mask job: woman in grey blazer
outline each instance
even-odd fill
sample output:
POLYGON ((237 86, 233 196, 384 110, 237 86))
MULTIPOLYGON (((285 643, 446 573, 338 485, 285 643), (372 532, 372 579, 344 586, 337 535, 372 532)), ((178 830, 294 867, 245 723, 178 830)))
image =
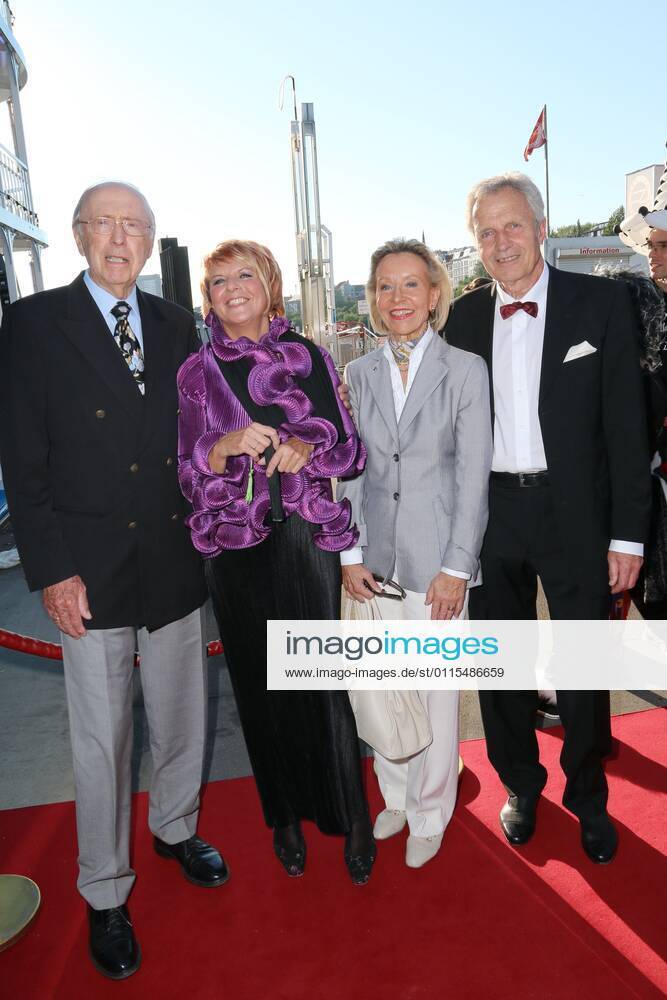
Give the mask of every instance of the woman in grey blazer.
MULTIPOLYGON (((361 602, 379 590, 372 573, 397 581, 407 594, 402 603, 377 601, 387 618, 447 620, 464 614, 467 588, 476 577, 480 550, 487 521, 487 495, 492 449, 487 368, 482 358, 447 345, 437 334, 447 320, 452 288, 445 267, 424 244, 415 240, 392 240, 374 252, 366 291, 375 330, 388 336, 384 346, 349 364, 346 374, 355 421, 368 453, 366 469, 357 478, 339 482, 338 495, 349 498, 360 535, 358 548, 342 553, 343 583, 349 595, 361 602)), ((433 732, 433 744, 405 762, 390 761, 375 753, 375 768, 386 805, 375 821, 375 839, 385 839, 409 825, 405 864, 417 868, 436 855, 454 807, 458 780, 458 691, 422 691, 433 732)))

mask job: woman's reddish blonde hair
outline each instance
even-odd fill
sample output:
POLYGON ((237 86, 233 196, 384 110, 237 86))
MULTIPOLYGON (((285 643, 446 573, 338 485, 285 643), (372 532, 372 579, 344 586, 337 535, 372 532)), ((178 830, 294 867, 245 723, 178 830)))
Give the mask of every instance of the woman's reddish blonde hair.
POLYGON ((230 261, 248 264, 254 268, 266 294, 269 317, 283 316, 285 312, 282 289, 282 275, 277 262, 268 248, 253 241, 231 240, 220 242, 203 260, 203 275, 200 286, 202 294, 202 313, 205 318, 212 309, 209 291, 209 275, 214 266, 230 261))

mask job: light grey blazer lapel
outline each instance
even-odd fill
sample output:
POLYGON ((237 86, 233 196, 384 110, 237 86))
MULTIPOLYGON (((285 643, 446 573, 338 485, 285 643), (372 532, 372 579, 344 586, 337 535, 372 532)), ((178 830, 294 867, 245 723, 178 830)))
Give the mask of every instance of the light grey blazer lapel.
POLYGON ((421 409, 427 399, 435 390, 445 377, 449 369, 444 359, 445 351, 445 344, 435 331, 426 349, 417 373, 405 403, 398 425, 399 433, 403 435, 421 409))
POLYGON ((376 357, 368 376, 371 390, 381 414, 394 441, 398 444, 398 431, 391 379, 388 362, 384 356, 382 347, 376 351, 376 357))

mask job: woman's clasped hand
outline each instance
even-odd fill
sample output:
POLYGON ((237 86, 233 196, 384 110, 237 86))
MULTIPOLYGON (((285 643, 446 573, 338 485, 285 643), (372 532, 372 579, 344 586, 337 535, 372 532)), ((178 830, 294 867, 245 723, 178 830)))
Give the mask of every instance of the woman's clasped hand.
POLYGON ((248 455, 262 466, 266 466, 266 474, 269 478, 275 471, 296 474, 306 465, 313 451, 313 446, 292 436, 282 443, 275 428, 254 422, 244 428, 221 436, 208 453, 208 462, 213 472, 223 474, 226 468, 227 458, 231 456, 248 455), (274 447, 274 454, 267 465, 264 453, 269 446, 274 447))

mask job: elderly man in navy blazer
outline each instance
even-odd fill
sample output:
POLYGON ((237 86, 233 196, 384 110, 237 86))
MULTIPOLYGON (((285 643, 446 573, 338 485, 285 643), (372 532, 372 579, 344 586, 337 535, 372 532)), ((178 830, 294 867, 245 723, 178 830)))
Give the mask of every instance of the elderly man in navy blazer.
MULTIPOLYGON (((481 555, 483 585, 470 592, 470 616, 477 619, 535 619, 538 575, 542 581, 552 619, 601 619, 609 616, 610 595, 633 587, 640 570, 650 508, 648 454, 635 327, 629 296, 622 282, 560 271, 546 265, 540 252, 547 228, 541 194, 527 176, 511 172, 477 183, 468 197, 468 217, 484 266, 495 281, 458 299, 445 330, 446 341, 485 357, 490 371, 494 448, 489 497, 489 521, 481 555)), ((557 699, 565 734, 561 763, 567 777, 563 804, 580 819, 582 847, 594 863, 609 863, 617 848, 617 833, 607 814, 607 786, 601 759, 610 744, 608 691, 557 691, 557 699)), ((537 692, 488 691, 479 693, 489 757, 510 795, 499 817, 509 843, 524 844, 534 833, 538 801, 548 776, 539 761, 534 727, 537 692)))
POLYGON ((104 183, 85 190, 73 214, 74 239, 89 268, 71 284, 22 299, 5 310, 0 341, 2 379, 0 391, 2 465, 16 539, 29 587, 42 592, 45 608, 61 632, 73 758, 79 854, 78 889, 88 904, 91 957, 98 971, 115 980, 129 976, 139 967, 140 953, 125 903, 135 879, 129 852, 131 794, 132 680, 135 648, 138 644, 153 763, 149 802, 149 823, 158 855, 179 861, 187 880, 201 886, 220 886, 229 875, 219 852, 196 836, 206 725, 206 669, 202 611, 206 593, 201 564, 183 520, 187 512, 177 481, 177 369, 197 345, 193 317, 180 307, 136 289, 136 279, 153 248, 154 216, 144 196, 129 184, 104 183))

